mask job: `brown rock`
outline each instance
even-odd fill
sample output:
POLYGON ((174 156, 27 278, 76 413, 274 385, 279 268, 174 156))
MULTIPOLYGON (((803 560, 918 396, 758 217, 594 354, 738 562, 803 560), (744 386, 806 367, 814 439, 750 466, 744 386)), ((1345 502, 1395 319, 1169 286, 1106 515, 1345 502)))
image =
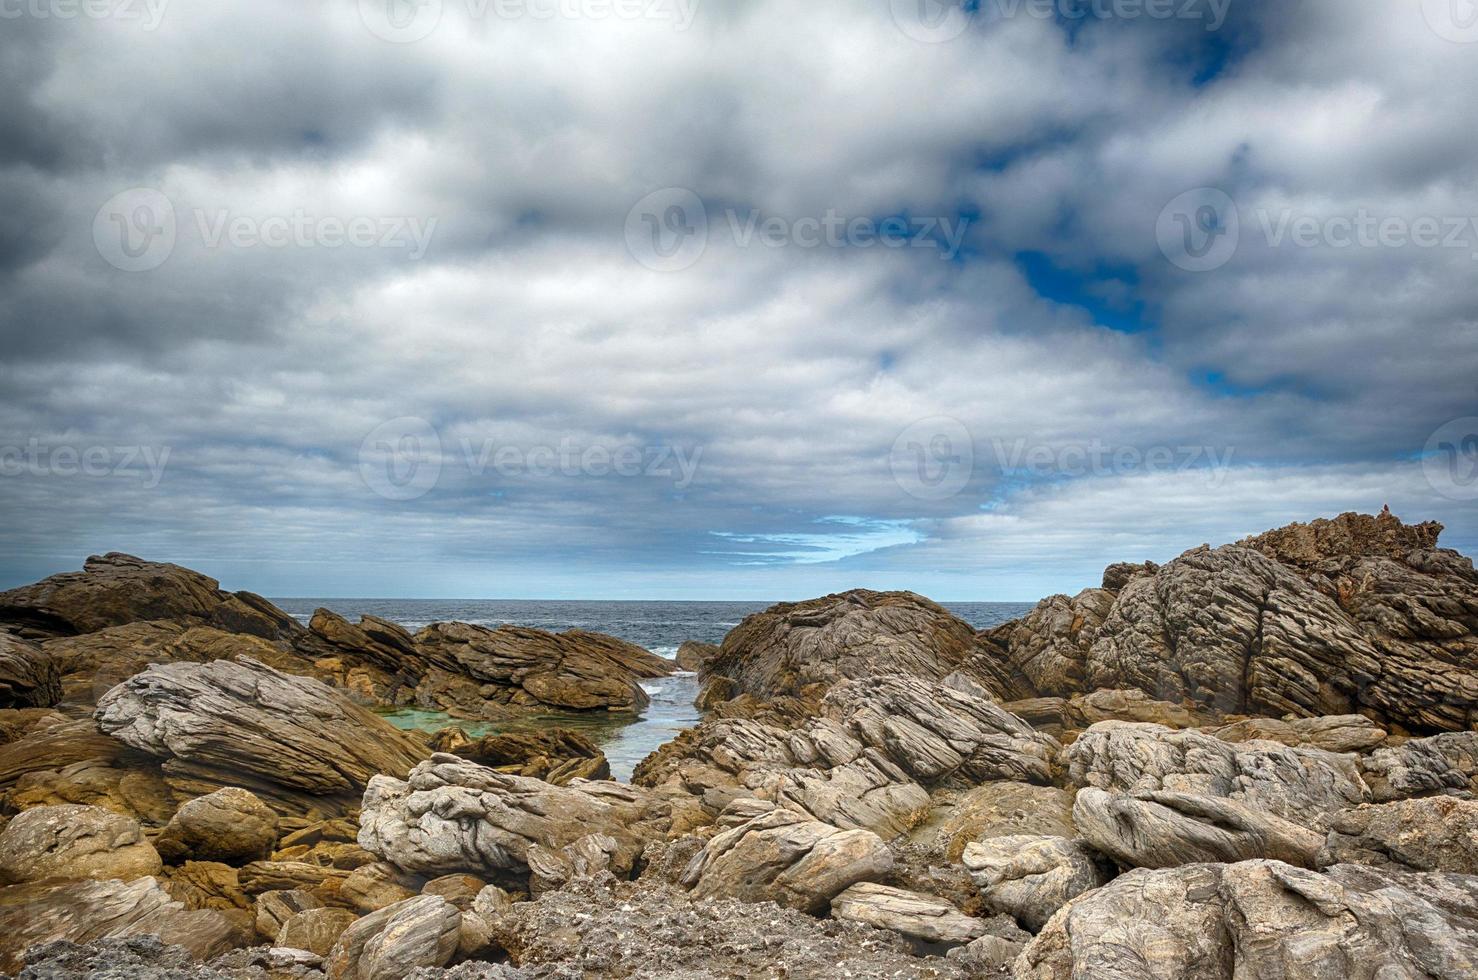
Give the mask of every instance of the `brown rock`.
POLYGON ((538 731, 489 735, 470 745, 457 750, 455 754, 481 765, 517 775, 541 779, 557 785, 565 785, 573 779, 601 780, 610 778, 610 768, 605 756, 596 745, 583 735, 567 729, 547 729, 538 731))
POLYGON ((32 882, 48 878, 130 880, 157 875, 163 866, 157 851, 144 837, 137 821, 97 807, 66 805, 30 809, 13 818, 0 834, 0 883, 32 882))
POLYGON ((44 708, 56 705, 62 698, 61 676, 58 664, 37 645, 4 632, 0 632, 0 708, 44 708))
POLYGON ((348 875, 338 893, 345 904, 362 914, 371 913, 414 897, 418 893, 408 886, 409 876, 404 875, 390 864, 377 862, 361 866, 348 875))
POLYGON ((214 793, 189 801, 178 810, 158 839, 157 846, 164 857, 174 862, 184 859, 233 863, 247 863, 270 856, 278 837, 278 818, 276 813, 248 791, 234 787, 228 787, 214 793))
POLYGON ((343 909, 331 908, 314 908, 298 912, 286 921, 274 940, 277 947, 306 950, 322 957, 327 957, 344 932, 357 921, 358 917, 353 913, 343 909))
POLYGON ((255 900, 255 928, 258 935, 270 942, 275 940, 286 923, 302 912, 323 907, 323 902, 310 892, 300 889, 277 889, 261 893, 255 900))
POLYGON ((440 896, 419 896, 375 912, 355 922, 342 934, 327 960, 328 980, 400 980, 419 967, 440 967, 446 965, 458 951, 462 915, 440 896))

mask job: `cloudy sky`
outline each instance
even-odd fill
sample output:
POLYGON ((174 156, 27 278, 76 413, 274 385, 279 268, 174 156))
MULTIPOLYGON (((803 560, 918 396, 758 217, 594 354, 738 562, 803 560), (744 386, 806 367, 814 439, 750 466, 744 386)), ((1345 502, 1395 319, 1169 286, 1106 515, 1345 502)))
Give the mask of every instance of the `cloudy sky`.
POLYGON ((0 541, 0 587, 26 582, 112 549, 195 566, 236 587, 282 596, 795 598, 858 585, 913 589, 944 599, 1024 600, 1094 584, 1108 561, 1170 558, 1184 549, 1353 508, 1445 522, 1448 545, 1478 553, 1478 12, 1473 0, 974 0, 962 8, 915 0, 0 0, 0 541))

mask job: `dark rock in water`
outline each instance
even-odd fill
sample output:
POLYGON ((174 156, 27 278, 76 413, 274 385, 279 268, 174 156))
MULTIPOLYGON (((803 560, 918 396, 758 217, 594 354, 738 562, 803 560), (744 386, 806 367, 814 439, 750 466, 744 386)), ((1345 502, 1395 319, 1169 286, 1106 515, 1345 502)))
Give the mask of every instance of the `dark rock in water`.
POLYGON ((89 557, 82 571, 58 574, 35 584, 0 593, 0 621, 43 635, 73 635, 146 620, 173 620, 271 639, 287 639, 302 631, 297 622, 263 598, 247 592, 224 593, 216 580, 177 565, 149 562, 123 553, 89 557))
POLYGON ((679 669, 694 672, 701 671, 708 662, 718 655, 719 647, 714 644, 697 641, 686 641, 679 646, 675 656, 675 661, 679 669))
POLYGON ((0 708, 41 708, 55 706, 62 698, 61 672, 58 663, 37 645, 4 632, 0 632, 0 708))
POLYGON ((977 679, 992 687, 992 664, 975 662, 980 648, 971 627, 937 604, 913 593, 857 590, 798 603, 782 603, 748 617, 726 636, 719 652, 703 668, 705 676, 730 678, 736 693, 748 693, 767 698, 803 694, 815 685, 817 696, 841 680, 865 678, 880 674, 903 674, 935 682, 956 671, 980 668, 988 673, 977 679))
POLYGON ((521 732, 487 736, 476 742, 456 749, 453 753, 481 765, 517 775, 538 778, 556 785, 564 785, 576 778, 595 780, 610 779, 610 768, 605 756, 595 744, 579 733, 565 729, 549 729, 535 732, 521 732))
POLYGON ((649 701, 638 680, 666 676, 673 670, 670 663, 635 645, 606 635, 579 630, 556 633, 509 625, 492 629, 461 623, 436 623, 425 628, 415 635, 416 649, 432 664, 455 664, 461 673, 482 685, 481 695, 500 704, 529 709, 599 710, 632 711, 645 707, 649 701))
POLYGON ((95 716, 100 729, 131 747, 160 758, 167 780, 184 794, 196 795, 232 785, 249 789, 282 812, 343 811, 356 806, 366 784, 378 773, 403 775, 430 752, 423 744, 351 702, 343 693, 310 678, 287 675, 252 660, 237 662, 156 665, 133 677, 101 698, 95 716))

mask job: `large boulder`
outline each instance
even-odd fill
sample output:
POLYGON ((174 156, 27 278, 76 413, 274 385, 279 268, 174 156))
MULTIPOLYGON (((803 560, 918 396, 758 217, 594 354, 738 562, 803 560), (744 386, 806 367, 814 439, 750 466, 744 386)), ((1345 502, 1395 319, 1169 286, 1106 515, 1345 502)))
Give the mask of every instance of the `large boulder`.
POLYGON ((1324 821, 1329 833, 1318 858, 1320 865, 1352 863, 1421 871, 1439 871, 1478 875, 1478 801, 1438 797, 1364 806, 1331 814, 1324 821))
POLYGON ((115 880, 43 881, 0 889, 0 972, 18 973, 28 949, 41 944, 63 940, 81 944, 99 940, 151 935, 159 937, 164 943, 182 947, 195 959, 208 959, 252 941, 242 917, 215 910, 189 910, 173 899, 155 879, 146 877, 129 882, 115 880))
POLYGON ((1478 794, 1478 731, 1445 733, 1422 739, 1412 739, 1395 746, 1381 747, 1360 760, 1362 776, 1369 786, 1376 803, 1435 793, 1452 794, 1478 794))
POLYGON ((253 794, 237 787, 228 787, 184 804, 171 819, 157 840, 159 852, 174 863, 186 859, 242 864, 270 857, 279 836, 279 819, 276 813, 253 794))
POLYGON ((451 755, 438 754, 413 769, 406 780, 380 775, 371 780, 364 795, 359 845, 405 872, 430 876, 465 873, 491 878, 502 872, 525 873, 529 870, 529 850, 535 845, 555 851, 593 833, 607 835, 618 843, 617 870, 630 870, 643 846, 632 827, 643 815, 638 792, 613 784, 591 783, 562 787, 532 778, 504 774, 451 755), (606 793, 603 787, 615 787, 616 793, 606 793))
POLYGON ((457 952, 462 917, 456 908, 439 896, 420 896, 372 913, 349 926, 339 937, 326 960, 328 980, 401 980, 420 967, 435 968, 445 966, 457 952))
POLYGON ((1269 742, 1229 743, 1195 731, 1179 731, 1152 724, 1102 721, 1086 731, 1063 753, 1072 784, 1115 792, 1163 791, 1232 799, 1281 818, 1309 825, 1321 814, 1370 801, 1370 791, 1362 778, 1355 757, 1311 748, 1295 748, 1269 742))
POLYGON ((280 811, 345 810, 355 806, 367 782, 376 774, 402 775, 430 753, 423 744, 351 702, 343 693, 310 678, 287 675, 253 660, 183 663, 152 666, 101 697, 95 716, 99 729, 131 747, 160 758, 170 784, 194 796, 224 786, 246 787, 280 811))
POLYGON ((718 654, 704 664, 704 675, 729 678, 731 695, 745 693, 764 698, 801 694, 812 687, 823 690, 842 680, 865 678, 880 674, 903 674, 935 682, 975 661, 980 650, 971 627, 934 602, 912 593, 858 590, 797 603, 782 603, 746 618, 725 637, 718 654))
POLYGON ((992 838, 968 844, 964 849, 962 862, 978 888, 984 905, 993 911, 1010 915, 1029 929, 1039 930, 1056 911, 1073 898, 1106 882, 1109 877, 1094 855, 1078 842, 1060 837, 1013 835, 992 838))
POLYGON ((1079 980, 1083 978, 1155 978, 1159 980, 1232 980, 1244 977, 1276 977, 1282 980, 1379 980, 1388 976, 1451 980, 1478 973, 1478 877, 1437 874, 1405 874, 1351 865, 1338 865, 1322 874, 1273 861, 1258 860, 1233 864, 1199 864, 1159 870, 1135 870, 1071 902, 1054 917, 1014 963, 1017 980, 1079 980))
POLYGON ((27 708, 52 707, 62 699, 61 671, 55 659, 44 652, 39 646, 0 630, 0 708, 27 708))
POLYGON ((893 869, 893 857, 879 836, 865 830, 842 830, 788 810, 774 809, 717 834, 693 857, 680 879, 696 899, 728 897, 748 902, 774 901, 779 905, 817 914, 828 908, 831 900, 855 883, 880 880, 893 869))
POLYGON ((869 882, 862 882, 849 887, 831 900, 830 907, 834 918, 865 923, 928 944, 963 945, 986 934, 989 927, 983 920, 963 914, 952 904, 934 896, 869 882))
POLYGON ((131 880, 160 874, 163 866, 157 850, 146 840, 138 823, 131 818, 95 807, 72 805, 38 807, 15 816, 0 834, 0 883, 32 882, 48 878, 131 880))
POLYGON ((552 633, 530 628, 507 625, 494 629, 462 623, 434 623, 414 635, 415 648, 428 663, 457 666, 457 670, 482 686, 483 697, 516 708, 539 709, 637 711, 650 702, 638 680, 669 675, 674 665, 636 645, 602 634, 580 630, 552 633))
POLYGON ((1258 858, 1269 858, 1311 868, 1324 841, 1323 836, 1304 826, 1228 798, 1143 790, 1131 795, 1084 788, 1076 796, 1073 815, 1075 825, 1087 843, 1125 867, 1162 868, 1204 862, 1233 862, 1258 858))
POLYGON ((57 574, 35 584, 0 593, 0 621, 43 635, 73 635, 145 620, 169 620, 217 627, 228 632, 250 634, 269 639, 289 639, 302 631, 296 621, 264 599, 248 592, 224 593, 216 580, 177 565, 150 562, 122 553, 89 557, 82 571, 57 574))

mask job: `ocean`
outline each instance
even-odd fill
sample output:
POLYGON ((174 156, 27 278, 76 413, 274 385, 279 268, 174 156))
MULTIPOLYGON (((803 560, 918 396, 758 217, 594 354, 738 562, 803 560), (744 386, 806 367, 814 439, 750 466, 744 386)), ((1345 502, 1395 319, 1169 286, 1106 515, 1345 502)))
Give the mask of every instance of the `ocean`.
MULTIPOLYGON (((520 600, 461 600, 306 598, 272 598, 274 603, 306 625, 316 608, 325 607, 352 621, 368 614, 395 622, 413 632, 435 621, 458 621, 490 627, 510 623, 556 632, 574 628, 605 633, 634 643, 671 660, 681 644, 689 639, 718 644, 744 617, 767 608, 770 603, 758 602, 520 600)), ((700 717, 692 703, 697 693, 696 676, 686 672, 642 683, 652 702, 639 719, 594 714, 550 713, 497 724, 469 722, 440 713, 405 709, 383 712, 388 721, 402 728, 434 731, 457 725, 474 737, 502 731, 559 726, 579 730, 602 748, 609 760, 614 778, 628 781, 637 762, 683 729, 696 725, 700 717)), ((973 603, 941 604, 979 630, 1027 614, 1032 603, 973 603)))

